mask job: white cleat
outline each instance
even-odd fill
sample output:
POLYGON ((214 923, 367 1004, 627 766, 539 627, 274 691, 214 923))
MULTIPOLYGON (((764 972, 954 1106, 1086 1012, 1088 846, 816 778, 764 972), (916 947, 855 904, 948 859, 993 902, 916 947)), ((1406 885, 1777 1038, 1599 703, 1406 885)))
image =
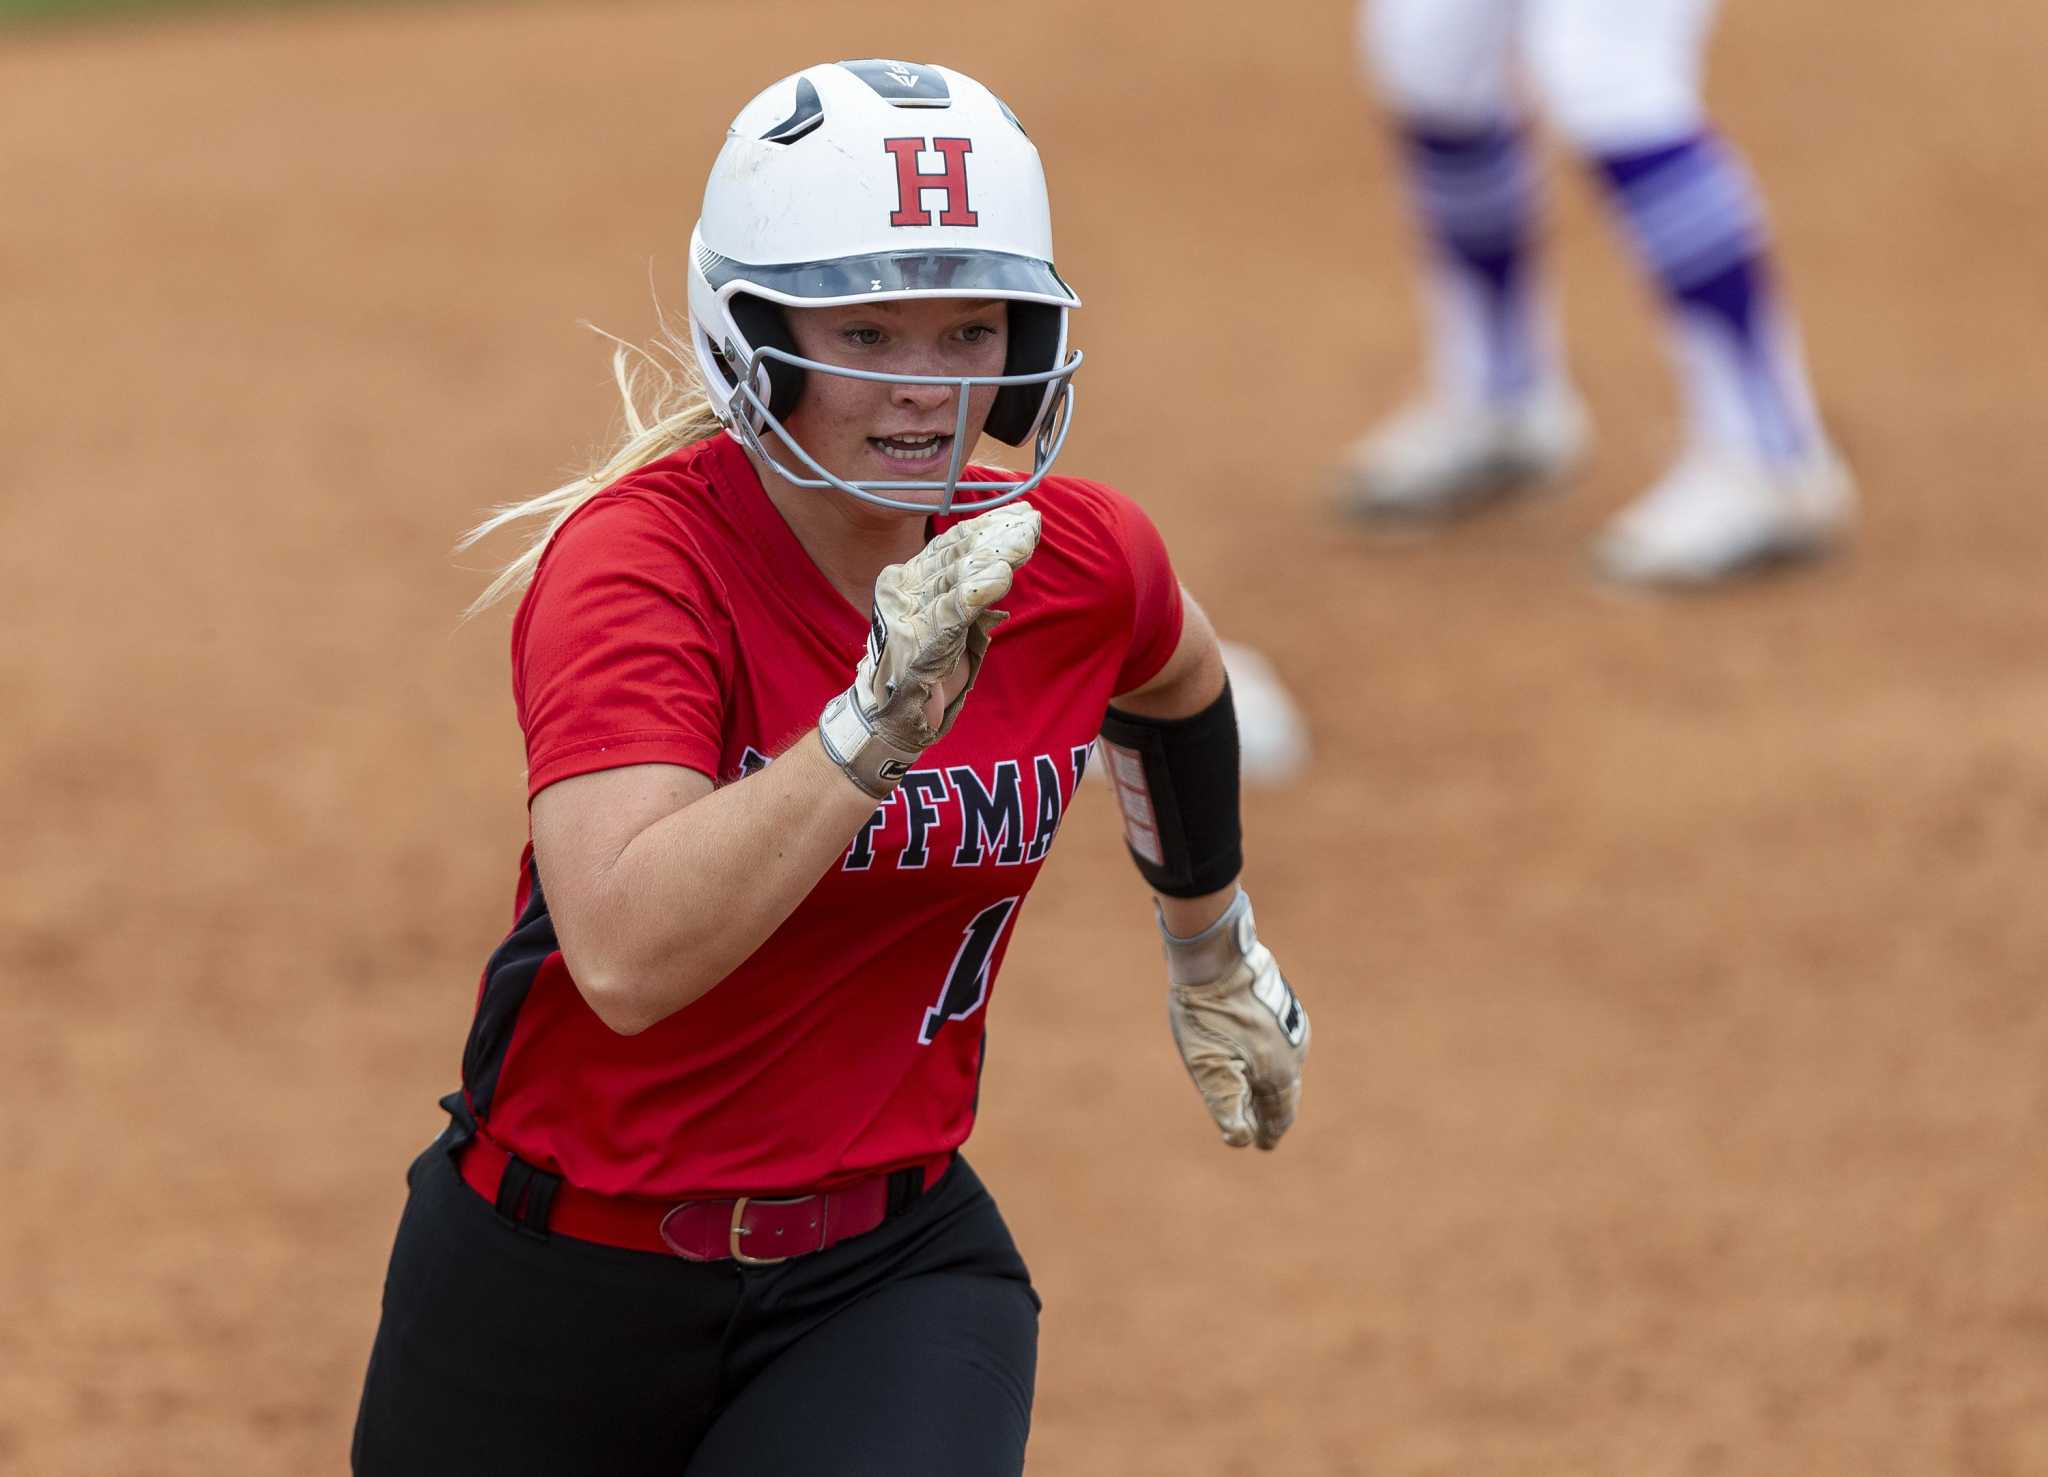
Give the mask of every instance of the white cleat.
POLYGON ((1348 515, 1368 523, 1397 526, 1443 522, 1498 505, 1557 481, 1577 464, 1586 449, 1588 433, 1584 408, 1569 387, 1559 383, 1513 403, 1462 405, 1429 398, 1411 405, 1352 445, 1341 470, 1341 506, 1348 515))
POLYGON ((1779 469, 1696 453, 1680 461, 1663 479, 1610 523, 1594 548, 1595 563, 1608 578, 1631 583, 1670 586, 1703 586, 1777 565, 1819 557, 1834 548, 1846 534, 1854 516, 1855 491, 1848 470, 1831 451, 1825 450, 1805 462, 1779 469))

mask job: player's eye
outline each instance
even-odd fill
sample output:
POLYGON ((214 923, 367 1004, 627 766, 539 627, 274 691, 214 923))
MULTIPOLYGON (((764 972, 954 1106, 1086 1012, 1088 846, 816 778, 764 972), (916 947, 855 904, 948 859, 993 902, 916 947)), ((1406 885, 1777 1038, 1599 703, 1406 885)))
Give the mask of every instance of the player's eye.
POLYGON ((881 343, 883 336, 879 328, 854 326, 843 329, 842 336, 848 343, 863 347, 872 347, 881 343))
POLYGON ((959 333, 966 343, 975 344, 985 342, 996 336, 997 330, 993 325, 976 323, 965 326, 959 333))

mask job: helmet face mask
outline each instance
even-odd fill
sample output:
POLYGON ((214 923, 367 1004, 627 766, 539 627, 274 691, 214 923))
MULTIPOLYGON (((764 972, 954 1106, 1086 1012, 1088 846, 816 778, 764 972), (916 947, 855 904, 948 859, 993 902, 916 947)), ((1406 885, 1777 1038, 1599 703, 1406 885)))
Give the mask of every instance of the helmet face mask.
POLYGON ((1052 264, 1049 209, 1038 154, 1009 110, 980 84, 947 68, 866 60, 817 66, 776 83, 741 110, 712 169, 691 247, 689 301, 693 344, 715 408, 738 440, 783 478, 800 487, 834 488, 880 506, 926 512, 978 511, 1021 496, 1042 481, 1065 441, 1074 402, 1071 379, 1083 356, 1067 350, 1067 312, 1080 302, 1052 264), (923 298, 1004 299, 1011 319, 1006 362, 999 376, 923 376, 848 369, 799 354, 782 310, 923 298), (957 402, 952 461, 943 480, 887 482, 847 479, 822 466, 784 425, 811 374, 948 388, 957 402), (960 502, 960 477, 973 442, 982 432, 1033 449, 1033 472, 1022 482, 965 484, 985 498, 960 502), (991 387, 996 392, 984 426, 965 425, 970 394, 991 387))
POLYGON ((749 356, 733 390, 729 427, 746 448, 792 485, 809 488, 835 488, 875 505, 930 514, 977 513, 1020 498, 1041 483, 1066 440, 1074 395, 1070 380, 1082 357, 1077 350, 1065 364, 1039 373, 992 376, 938 376, 866 371, 822 363, 773 346, 763 346, 749 356), (943 387, 953 392, 952 460, 943 480, 850 481, 825 468, 790 432, 757 387, 770 381, 777 364, 803 371, 882 383, 943 387), (982 429, 967 424, 974 390, 994 386, 1000 394, 1043 387, 1048 408, 1038 415, 1033 435, 1034 469, 1026 479, 1016 482, 971 482, 965 485, 984 496, 963 501, 958 497, 968 452, 982 429), (765 428, 810 472, 808 476, 786 467, 762 437, 765 428), (937 503, 909 496, 920 492, 941 494, 937 503))

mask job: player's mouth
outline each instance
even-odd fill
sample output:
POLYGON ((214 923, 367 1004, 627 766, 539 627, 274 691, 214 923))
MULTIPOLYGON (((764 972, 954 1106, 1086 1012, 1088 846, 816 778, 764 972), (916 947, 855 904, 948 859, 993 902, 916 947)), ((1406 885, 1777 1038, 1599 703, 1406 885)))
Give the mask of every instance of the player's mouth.
POLYGON ((905 433, 883 437, 868 437, 867 444, 891 471, 906 476, 930 473, 947 465, 951 455, 954 438, 950 433, 905 433))

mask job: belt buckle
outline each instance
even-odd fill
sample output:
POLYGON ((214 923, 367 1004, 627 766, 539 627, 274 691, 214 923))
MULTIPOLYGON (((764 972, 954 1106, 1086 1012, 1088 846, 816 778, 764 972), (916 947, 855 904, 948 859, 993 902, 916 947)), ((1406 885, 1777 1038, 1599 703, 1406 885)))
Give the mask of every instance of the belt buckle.
POLYGON ((741 1238, 750 1232, 741 1223, 747 1206, 753 1197, 742 1196, 735 1200, 730 1226, 729 1248, 732 1259, 741 1265, 758 1267, 775 1265, 788 1261, 790 1256, 764 1257, 755 1257, 744 1251, 741 1245, 741 1238))

